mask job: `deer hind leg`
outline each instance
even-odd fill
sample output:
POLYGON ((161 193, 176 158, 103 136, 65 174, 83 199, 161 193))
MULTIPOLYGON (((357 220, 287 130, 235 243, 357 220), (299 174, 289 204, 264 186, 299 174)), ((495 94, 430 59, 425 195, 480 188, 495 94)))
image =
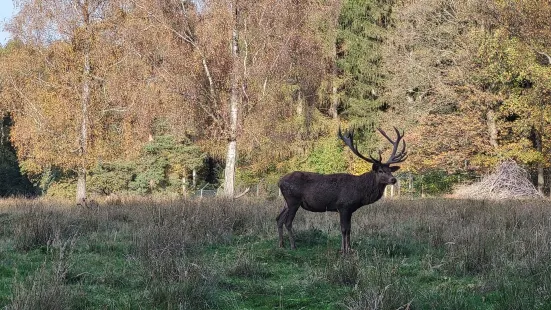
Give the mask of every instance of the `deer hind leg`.
POLYGON ((283 232, 283 226, 286 220, 288 213, 288 209, 286 204, 285 206, 281 211, 279 215, 278 215, 276 219, 277 223, 279 238, 279 247, 282 248, 284 247, 283 232))
POLYGON ((291 246, 291 249, 296 249, 295 241, 292 227, 292 223, 297 212, 299 208, 299 206, 292 206, 294 207, 289 206, 288 209, 286 216, 285 223, 286 228, 288 232, 290 242, 291 246))

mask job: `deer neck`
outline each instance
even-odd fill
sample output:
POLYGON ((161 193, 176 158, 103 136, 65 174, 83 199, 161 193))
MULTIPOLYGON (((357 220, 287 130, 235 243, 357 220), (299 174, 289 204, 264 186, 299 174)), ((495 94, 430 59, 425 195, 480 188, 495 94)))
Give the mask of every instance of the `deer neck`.
POLYGON ((386 184, 381 184, 378 179, 376 173, 372 171, 366 173, 361 176, 363 178, 362 183, 364 186, 363 190, 365 195, 364 199, 364 205, 372 203, 380 199, 383 195, 386 184))

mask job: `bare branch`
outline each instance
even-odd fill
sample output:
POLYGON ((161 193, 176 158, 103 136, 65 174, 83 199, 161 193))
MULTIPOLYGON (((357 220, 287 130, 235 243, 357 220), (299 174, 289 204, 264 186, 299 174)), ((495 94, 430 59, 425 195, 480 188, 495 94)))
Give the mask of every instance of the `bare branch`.
POLYGON ((543 52, 537 51, 538 50, 534 51, 542 58, 540 63, 543 65, 551 65, 551 56, 543 52))

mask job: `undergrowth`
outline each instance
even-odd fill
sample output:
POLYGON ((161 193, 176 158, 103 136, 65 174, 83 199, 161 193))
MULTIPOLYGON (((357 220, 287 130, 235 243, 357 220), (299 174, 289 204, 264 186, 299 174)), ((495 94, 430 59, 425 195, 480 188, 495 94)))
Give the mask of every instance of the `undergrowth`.
POLYGON ((340 231, 337 214, 299 211, 295 220, 297 251, 278 248, 275 218, 281 206, 277 201, 176 200, 158 201, 144 199, 100 206, 99 210, 88 210, 46 201, 8 200, 0 203, 0 306, 9 309, 98 309, 102 308, 183 309, 547 309, 551 307, 551 271, 547 264, 551 258, 551 209, 546 201, 519 201, 497 202, 435 199, 383 201, 356 211, 352 221, 352 254, 340 255, 340 231))

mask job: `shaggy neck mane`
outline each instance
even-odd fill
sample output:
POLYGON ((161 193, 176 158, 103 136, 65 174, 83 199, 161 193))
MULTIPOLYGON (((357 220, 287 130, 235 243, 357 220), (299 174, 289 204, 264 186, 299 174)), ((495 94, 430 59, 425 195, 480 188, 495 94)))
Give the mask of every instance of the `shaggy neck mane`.
POLYGON ((365 198, 364 205, 370 204, 375 202, 381 198, 384 192, 386 184, 379 184, 376 181, 376 172, 370 171, 360 176, 364 179, 362 183, 364 187, 365 198))

